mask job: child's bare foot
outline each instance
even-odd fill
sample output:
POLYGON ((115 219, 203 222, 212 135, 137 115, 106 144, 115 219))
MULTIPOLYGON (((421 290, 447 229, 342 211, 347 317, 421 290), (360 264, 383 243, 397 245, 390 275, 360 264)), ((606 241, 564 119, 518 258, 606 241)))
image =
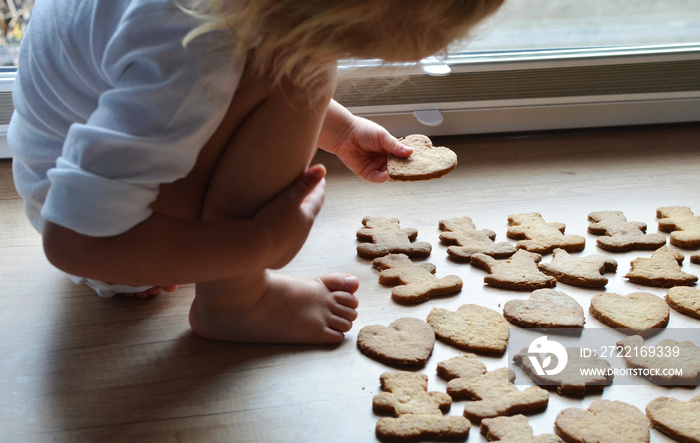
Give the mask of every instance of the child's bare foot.
POLYGON ((300 279, 267 272, 257 280, 259 284, 248 285, 261 288, 261 295, 247 296, 198 294, 193 301, 190 313, 190 323, 194 332, 203 337, 218 340, 257 343, 280 343, 328 344, 341 342, 345 332, 349 331, 357 315, 358 299, 353 295, 359 286, 358 278, 341 274, 330 274, 312 280, 300 279))
POLYGON ((128 297, 132 297, 145 298, 150 296, 154 296, 159 294, 163 291, 168 292, 168 293, 173 292, 177 289, 178 285, 169 285, 167 286, 155 286, 144 291, 133 293, 124 293, 128 297))

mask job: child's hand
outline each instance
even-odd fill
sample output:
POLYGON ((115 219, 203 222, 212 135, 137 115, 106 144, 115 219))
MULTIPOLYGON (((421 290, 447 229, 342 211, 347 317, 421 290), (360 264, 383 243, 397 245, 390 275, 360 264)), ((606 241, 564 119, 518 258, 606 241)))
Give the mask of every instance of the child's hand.
POLYGON ((403 145, 385 129, 381 126, 369 120, 359 117, 354 117, 349 129, 339 141, 334 150, 335 153, 347 167, 357 175, 369 181, 379 183, 388 180, 387 165, 387 159, 389 153, 402 157, 408 157, 412 152, 412 148, 403 145))
POLYGON ((268 241, 267 267, 271 269, 279 269, 291 261, 303 245, 320 210, 324 201, 326 185, 325 181, 326 169, 321 165, 316 165, 311 167, 294 182, 259 210, 254 217, 255 221, 261 224, 267 233, 268 241))

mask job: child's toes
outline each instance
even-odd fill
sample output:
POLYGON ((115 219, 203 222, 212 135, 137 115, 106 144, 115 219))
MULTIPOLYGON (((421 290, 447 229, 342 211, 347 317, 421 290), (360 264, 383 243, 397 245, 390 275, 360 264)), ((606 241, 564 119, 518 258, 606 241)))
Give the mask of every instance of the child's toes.
POLYGON ((356 292, 359 287, 359 281, 357 277, 338 273, 329 274, 319 277, 319 280, 331 291, 342 291, 352 293, 356 292))
POLYGON ((343 333, 349 331, 352 327, 352 322, 344 318, 336 316, 333 316, 328 320, 327 325, 330 328, 335 331, 341 332, 343 333))
POLYGON ((357 299, 350 294, 344 293, 334 293, 334 297, 338 302, 338 299, 345 299, 348 294, 355 302, 354 304, 350 304, 351 300, 345 303, 341 302, 334 304, 331 308, 331 312, 335 315, 342 318, 346 319, 351 322, 357 318, 358 314, 355 308, 357 308, 357 299))

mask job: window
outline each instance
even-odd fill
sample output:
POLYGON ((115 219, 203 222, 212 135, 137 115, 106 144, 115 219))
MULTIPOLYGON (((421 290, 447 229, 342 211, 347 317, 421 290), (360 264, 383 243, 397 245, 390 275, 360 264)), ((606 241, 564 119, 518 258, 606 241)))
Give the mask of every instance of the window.
POLYGON ((345 71, 335 97, 354 112, 379 122, 398 135, 418 131, 431 135, 438 135, 689 121, 700 120, 700 7, 692 0, 512 0, 506 2, 500 11, 477 29, 469 43, 453 47, 447 56, 423 61, 420 66, 396 67, 389 72, 405 76, 403 81, 387 81, 371 61, 346 61, 340 70, 345 71))
POLYGON ((0 5, 0 14, 2 14, 2 28, 0 32, 0 158, 6 158, 10 156, 5 136, 13 110, 11 94, 12 86, 15 76, 19 44, 29 19, 34 0, 1 0, 0 5))

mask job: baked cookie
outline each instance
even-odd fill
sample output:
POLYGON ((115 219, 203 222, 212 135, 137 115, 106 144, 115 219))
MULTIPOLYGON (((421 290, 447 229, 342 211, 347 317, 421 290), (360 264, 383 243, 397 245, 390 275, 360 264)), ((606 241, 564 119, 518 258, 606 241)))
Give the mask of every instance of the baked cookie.
POLYGON ((556 222, 547 223, 539 213, 534 212, 514 215, 509 215, 508 220, 509 224, 511 225, 507 231, 507 237, 514 239, 523 239, 516 244, 516 249, 524 249, 531 252, 542 254, 551 253, 554 249, 559 248, 572 252, 577 252, 583 250, 585 246, 585 238, 578 235, 564 235, 565 228, 565 224, 556 222))
POLYGON ((568 358, 562 371, 551 375, 546 372, 541 375, 537 373, 537 369, 531 359, 535 358, 540 369, 546 369, 547 365, 539 354, 530 354, 527 347, 514 356, 513 360, 516 365, 520 366, 524 373, 530 377, 535 384, 549 390, 555 390, 559 395, 575 397, 582 397, 591 393, 600 393, 604 388, 612 383, 613 375, 608 373, 611 367, 609 362, 599 358, 595 355, 588 357, 582 357, 580 347, 566 348, 568 358), (592 375, 595 373, 601 373, 606 375, 592 375), (586 369, 586 375, 582 369, 586 369))
POLYGON ((665 298, 666 301, 669 306, 678 312, 692 317, 700 319, 700 289, 686 286, 677 286, 669 289, 665 298))
POLYGON ((481 253, 473 254, 470 263, 475 266, 482 267, 491 274, 484 277, 484 282, 489 285, 502 288, 520 290, 533 290, 545 288, 550 288, 556 286, 556 279, 541 272, 538 268, 537 264, 541 261, 542 257, 540 254, 529 252, 525 250, 519 250, 507 260, 497 260, 490 256, 481 253))
POLYGON ((685 286, 692 286, 698 280, 698 276, 691 274, 682 271, 680 265, 684 259, 683 255, 670 249, 666 245, 655 251, 650 258, 645 258, 641 257, 634 259, 631 263, 631 269, 624 277, 635 283, 651 286, 662 287, 685 286))
POLYGON ((579 257, 571 255, 564 249, 557 248, 553 252, 553 257, 549 263, 540 263, 538 267, 540 271, 555 278, 557 281, 577 286, 590 287, 605 287, 609 280, 602 275, 607 272, 616 272, 617 268, 617 261, 609 257, 598 255, 592 255, 583 257, 579 257))
POLYGON ((503 311, 504 318, 512 324, 527 328, 539 328, 543 329, 556 328, 582 328, 585 322, 583 308, 571 297, 562 292, 551 289, 540 289, 533 292, 527 300, 512 299, 505 303, 503 311))
POLYGON ((379 283, 387 285, 396 285, 392 290, 392 299, 398 303, 409 304, 414 304, 426 301, 432 297, 457 293, 462 289, 463 283, 461 278, 452 274, 441 278, 435 277, 436 267, 431 263, 414 264, 406 254, 389 254, 372 260, 372 266, 380 270, 379 283))
POLYGON ((528 421, 527 417, 521 414, 511 416, 505 416, 483 419, 480 425, 480 431, 485 436, 488 441, 497 441, 503 443, 562 443, 561 439, 555 435, 549 434, 533 435, 533 430, 528 421))
POLYGON ((381 362, 396 365, 425 365, 433 350, 435 342, 435 335, 431 327, 425 322, 419 319, 408 317, 395 320, 387 327, 376 325, 366 326, 359 331, 357 338, 357 345, 360 351, 367 356, 381 362))
POLYGON ((609 327, 622 329, 622 332, 632 335, 636 334, 646 336, 659 332, 658 328, 665 328, 669 322, 670 311, 668 306, 663 299, 653 294, 645 292, 636 292, 626 295, 622 295, 611 293, 598 294, 591 299, 589 311, 592 316, 609 327))
POLYGON ((403 144, 413 148, 413 153, 408 157, 399 157, 392 154, 388 154, 387 167, 387 171, 390 179, 398 181, 413 181, 434 179, 439 178, 454 170, 457 164, 457 156, 450 148, 433 146, 432 142, 427 136, 419 134, 414 134, 398 139, 403 144))
POLYGON ((696 264, 700 264, 700 254, 694 254, 690 256, 690 260, 691 262, 696 264))
POLYGON ((588 219, 592 222, 588 228, 588 233, 604 236, 597 239, 596 244, 601 248, 610 251, 624 251, 646 249, 657 249, 666 244, 666 237, 662 234, 658 233, 652 234, 646 234, 647 224, 640 222, 628 222, 622 211, 597 211, 589 214, 588 219))
POLYGON ((555 429, 557 434, 569 443, 587 443, 591 442, 620 443, 645 443, 650 441, 650 429, 646 416, 634 406, 620 401, 596 400, 590 404, 587 410, 576 408, 568 408, 561 411, 555 419, 555 429))
POLYGON ((628 367, 644 369, 642 375, 657 385, 672 386, 697 386, 700 379, 700 348, 690 341, 679 342, 671 339, 660 340, 656 345, 644 347, 644 340, 639 334, 625 338, 617 343, 621 354, 625 360, 628 367))
POLYGON ((443 415, 450 409, 452 401, 450 396, 442 392, 427 392, 428 378, 425 374, 403 371, 399 372, 384 372, 380 377, 382 392, 373 398, 373 410, 378 413, 395 415, 392 417, 384 417, 379 419, 376 426, 376 435, 383 440, 414 440, 420 438, 450 439, 467 439, 471 424, 465 417, 443 415))
POLYGON ((661 207, 657 209, 658 225, 659 230, 665 232, 670 232, 670 243, 678 247, 692 249, 700 247, 700 216, 695 216, 689 207, 676 206, 671 207, 661 207))
POLYGON ((447 392, 453 399, 470 399, 465 405, 464 414, 471 421, 478 422, 486 418, 515 414, 523 412, 531 412, 545 410, 548 403, 549 395, 547 391, 536 386, 520 391, 513 383, 515 377, 513 372, 505 368, 500 368, 493 371, 487 371, 485 365, 472 354, 466 354, 438 363, 437 373, 447 381, 447 392))
POLYGON ((433 329, 437 338, 445 342, 470 352, 488 355, 502 355, 506 350, 509 338, 509 325, 502 315, 495 311, 488 308, 473 304, 467 304, 459 307, 455 312, 440 308, 433 308, 427 318, 427 322, 433 329))
POLYGON ((675 440, 688 443, 700 443, 700 395, 696 395, 687 402, 668 397, 658 397, 652 400, 646 407, 646 414, 654 427, 675 440))
POLYGON ((439 229, 442 231, 439 237, 443 244, 452 245, 447 248, 447 252, 450 257, 456 261, 469 262, 473 254, 478 253, 482 253, 497 258, 505 258, 509 257, 515 253, 515 247, 509 242, 494 243, 496 235, 494 231, 486 229, 477 230, 471 218, 467 217, 458 218, 439 220, 439 229))
POLYGON ((418 232, 416 228, 401 228, 397 218, 388 218, 367 216, 361 221, 365 227, 358 230, 356 236, 362 242, 357 247, 357 252, 360 257, 371 259, 381 257, 390 253, 403 253, 410 257, 426 257, 430 255, 432 247, 428 242, 414 242, 418 232))

